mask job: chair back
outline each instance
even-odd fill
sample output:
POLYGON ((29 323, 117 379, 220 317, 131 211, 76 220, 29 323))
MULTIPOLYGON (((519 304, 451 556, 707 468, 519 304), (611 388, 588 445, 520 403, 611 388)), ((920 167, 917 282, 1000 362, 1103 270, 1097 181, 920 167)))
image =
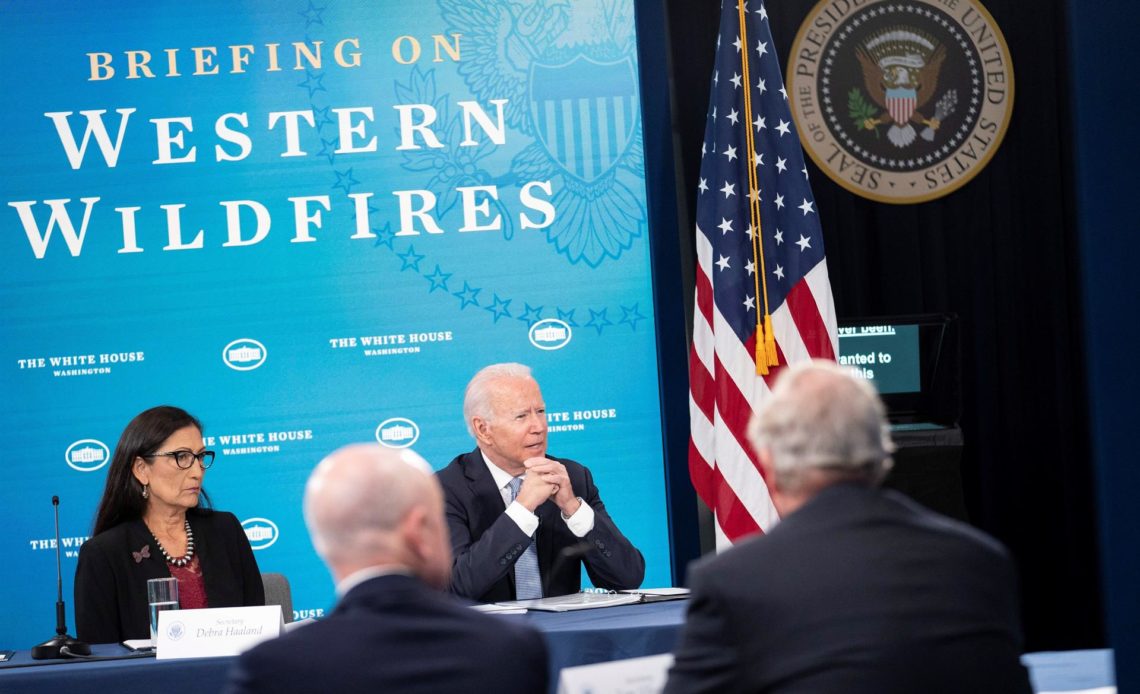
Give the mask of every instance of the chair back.
POLYGON ((293 609, 290 585, 287 578, 283 574, 277 573, 263 573, 262 578, 266 605, 280 605, 285 623, 293 622, 293 609))

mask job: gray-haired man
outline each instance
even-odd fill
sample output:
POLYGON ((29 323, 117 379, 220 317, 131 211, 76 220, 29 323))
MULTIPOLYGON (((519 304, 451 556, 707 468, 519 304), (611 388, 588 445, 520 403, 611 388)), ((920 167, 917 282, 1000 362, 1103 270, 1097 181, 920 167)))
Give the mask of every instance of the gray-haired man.
POLYGON ((877 489, 890 464, 891 443, 880 400, 870 384, 830 362, 810 362, 785 370, 749 432, 773 501, 783 520, 765 536, 745 541, 719 556, 700 562, 690 573, 692 599, 666 692, 745 692, 944 693, 1031 692, 1027 675, 1019 660, 1021 640, 1014 566, 1000 544, 979 531, 933 513, 895 493, 877 489))

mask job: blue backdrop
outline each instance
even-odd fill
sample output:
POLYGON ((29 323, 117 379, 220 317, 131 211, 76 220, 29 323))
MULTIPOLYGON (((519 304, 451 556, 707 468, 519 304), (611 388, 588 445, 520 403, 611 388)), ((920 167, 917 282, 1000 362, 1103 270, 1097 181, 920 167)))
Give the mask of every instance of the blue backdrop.
POLYGON ((299 507, 303 484, 314 463, 339 445, 366 440, 414 448, 438 468, 472 447, 459 411, 464 384, 482 364, 512 359, 535 367, 551 417, 550 452, 589 464, 616 521, 647 558, 646 585, 670 583, 655 327, 633 0, 531 6, 499 0, 423 2, 266 1, 168 4, 7 2, 0 30, 1 83, 10 101, 0 112, 0 256, 6 260, 0 279, 0 430, 8 452, 0 502, 7 528, 0 541, 0 647, 29 647, 53 629, 54 569, 50 497, 61 496, 65 596, 69 601, 77 549, 89 532, 117 436, 135 413, 161 403, 180 405, 201 418, 218 459, 205 481, 215 505, 245 520, 261 569, 289 575, 298 616, 318 615, 332 603, 332 584, 308 542, 299 507))

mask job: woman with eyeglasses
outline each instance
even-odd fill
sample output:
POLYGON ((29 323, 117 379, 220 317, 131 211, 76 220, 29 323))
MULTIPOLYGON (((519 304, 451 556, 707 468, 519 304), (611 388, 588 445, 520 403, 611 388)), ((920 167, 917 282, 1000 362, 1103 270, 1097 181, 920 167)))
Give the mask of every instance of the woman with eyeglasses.
POLYGON ((182 409, 163 405, 143 412, 130 421, 118 442, 108 470, 104 492, 97 511, 92 537, 81 546, 75 578, 75 612, 78 639, 91 643, 105 643, 150 637, 150 628, 146 582, 153 578, 178 578, 181 609, 259 605, 265 604, 262 581, 251 547, 237 518, 231 513, 211 510, 202 482, 215 454, 204 448, 201 423, 182 409))

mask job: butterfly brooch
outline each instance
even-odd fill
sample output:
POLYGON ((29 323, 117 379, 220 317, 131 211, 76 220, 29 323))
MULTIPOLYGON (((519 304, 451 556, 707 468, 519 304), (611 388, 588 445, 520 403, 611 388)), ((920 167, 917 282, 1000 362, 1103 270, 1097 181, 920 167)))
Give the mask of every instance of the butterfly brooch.
POLYGON ((137 552, 131 551, 132 558, 137 565, 144 559, 150 558, 150 553, 149 544, 144 546, 137 552))

